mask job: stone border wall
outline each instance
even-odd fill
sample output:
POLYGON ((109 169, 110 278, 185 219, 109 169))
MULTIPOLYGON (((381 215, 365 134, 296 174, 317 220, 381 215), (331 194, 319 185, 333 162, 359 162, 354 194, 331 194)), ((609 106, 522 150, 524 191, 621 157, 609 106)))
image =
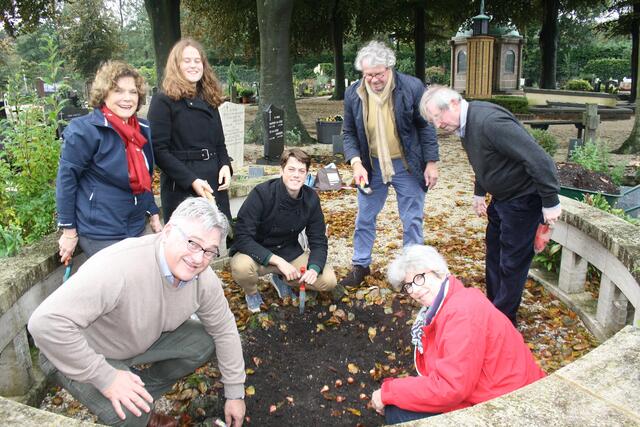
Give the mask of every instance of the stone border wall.
POLYGON ((531 269, 531 276, 542 283, 554 294, 579 314, 591 332, 601 341, 611 336, 627 324, 640 325, 640 228, 612 215, 572 199, 561 197, 563 212, 561 219, 554 228, 551 239, 563 245, 559 277, 552 275, 538 269, 531 269), (589 263, 602 273, 597 299, 585 289, 585 281, 589 263))

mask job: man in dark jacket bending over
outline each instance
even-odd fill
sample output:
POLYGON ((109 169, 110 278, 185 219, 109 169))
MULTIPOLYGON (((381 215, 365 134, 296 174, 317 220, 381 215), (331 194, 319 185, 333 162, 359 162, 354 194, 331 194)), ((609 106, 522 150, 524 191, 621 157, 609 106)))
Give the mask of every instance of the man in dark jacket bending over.
POLYGON ((537 143, 510 112, 492 103, 477 101, 468 103, 454 90, 441 86, 432 86, 423 96, 420 105, 421 114, 438 128, 450 133, 457 133, 461 138, 463 147, 475 174, 473 208, 478 216, 488 216, 486 235, 486 286, 488 299, 514 323, 529 269, 534 254, 533 243, 538 225, 542 222, 553 224, 560 216, 559 185, 554 161, 537 143), (487 193, 492 194, 491 202, 487 208, 485 197, 487 193))
POLYGON ((258 312, 263 301, 257 289, 258 277, 271 273, 271 282, 281 298, 289 297, 296 298, 290 287, 304 282, 309 290, 324 291, 332 290, 336 285, 335 273, 331 267, 325 265, 328 247, 324 219, 319 198, 314 190, 304 185, 310 164, 310 158, 304 151, 294 148, 283 152, 281 159, 281 177, 257 185, 251 192, 238 213, 234 243, 230 251, 232 256, 231 265, 233 279, 243 288, 249 311, 258 312), (299 243, 299 235, 304 229, 308 240, 309 252, 305 251, 299 243), (305 267, 305 272, 301 274, 301 267, 305 267))

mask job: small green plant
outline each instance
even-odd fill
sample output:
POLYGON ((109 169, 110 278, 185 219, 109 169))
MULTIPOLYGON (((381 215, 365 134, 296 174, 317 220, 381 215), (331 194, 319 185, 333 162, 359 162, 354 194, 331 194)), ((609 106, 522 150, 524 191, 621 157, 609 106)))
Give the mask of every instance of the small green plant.
POLYGON ((252 88, 244 87, 239 91, 239 95, 242 97, 250 98, 253 97, 254 93, 255 93, 253 89, 252 88))
POLYGON ((285 133, 285 145, 290 146, 297 146, 301 144, 301 134, 297 128, 292 128, 294 129, 287 130, 285 133))
MULTIPOLYGON (((0 127, 4 141, 4 150, 0 156, 0 178, 3 184, 0 188, 0 224, 2 224, 0 250, 4 255, 15 254, 22 242, 30 243, 53 231, 55 227, 55 182, 60 152, 60 144, 56 134, 59 123, 58 117, 63 105, 56 93, 40 99, 33 89, 26 88, 21 74, 16 74, 10 80, 7 86, 7 109, 11 112, 9 120, 0 127)), ((45 52, 48 58, 43 68, 50 74, 43 80, 50 85, 56 82, 62 62, 57 59, 57 47, 52 38, 46 38, 45 52)))
POLYGON ((577 79, 573 79, 568 81, 565 86, 566 91, 567 90, 580 91, 593 91, 593 88, 591 84, 586 80, 577 79))
POLYGON ((594 194, 596 195, 585 194, 583 202, 591 206, 618 217, 632 224, 636 225, 640 225, 640 220, 631 216, 626 214, 623 209, 613 208, 602 194, 594 194))
POLYGON ((610 168, 610 156, 604 144, 599 141, 596 142, 590 141, 582 146, 576 147, 571 156, 571 161, 580 165, 589 170, 606 174, 610 176, 613 182, 617 185, 621 185, 624 169, 624 165, 616 165, 612 168, 610 168))
POLYGON ((549 272, 558 272, 560 267, 561 255, 562 246, 558 243, 552 242, 546 246, 544 250, 534 256, 533 261, 549 272))
POLYGON ((541 129, 528 129, 529 132, 536 141, 549 155, 553 157, 557 151, 558 147, 558 142, 555 136, 545 130, 541 129))

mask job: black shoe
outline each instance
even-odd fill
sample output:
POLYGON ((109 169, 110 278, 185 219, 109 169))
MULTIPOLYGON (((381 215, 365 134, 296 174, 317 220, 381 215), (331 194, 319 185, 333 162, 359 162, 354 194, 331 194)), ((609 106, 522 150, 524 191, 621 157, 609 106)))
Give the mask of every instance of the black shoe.
POLYGON ((341 284, 337 284, 330 292, 332 300, 335 302, 340 301, 343 296, 347 294, 347 292, 345 288, 341 284))
POLYGON ((351 272, 348 273, 344 278, 339 281, 339 285, 343 286, 357 286, 361 284, 366 276, 370 275, 370 270, 369 266, 364 266, 354 265, 351 272))

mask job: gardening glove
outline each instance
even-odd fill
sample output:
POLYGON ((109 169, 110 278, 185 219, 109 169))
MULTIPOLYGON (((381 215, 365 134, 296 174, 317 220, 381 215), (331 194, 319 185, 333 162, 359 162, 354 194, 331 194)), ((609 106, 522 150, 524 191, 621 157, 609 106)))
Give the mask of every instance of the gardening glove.
POLYGON ((230 185, 231 178, 231 174, 230 169, 228 165, 223 165, 219 172, 218 184, 220 184, 219 188, 218 186, 218 191, 221 191, 228 190, 230 185))
POLYGON ((561 206, 560 204, 557 205, 553 207, 547 208, 542 207, 542 211, 544 220, 546 224, 552 225, 559 219, 562 211, 561 206))
POLYGON ((472 205, 475 212, 478 216, 486 216, 487 208, 486 201, 484 196, 480 196, 474 195, 472 205))

